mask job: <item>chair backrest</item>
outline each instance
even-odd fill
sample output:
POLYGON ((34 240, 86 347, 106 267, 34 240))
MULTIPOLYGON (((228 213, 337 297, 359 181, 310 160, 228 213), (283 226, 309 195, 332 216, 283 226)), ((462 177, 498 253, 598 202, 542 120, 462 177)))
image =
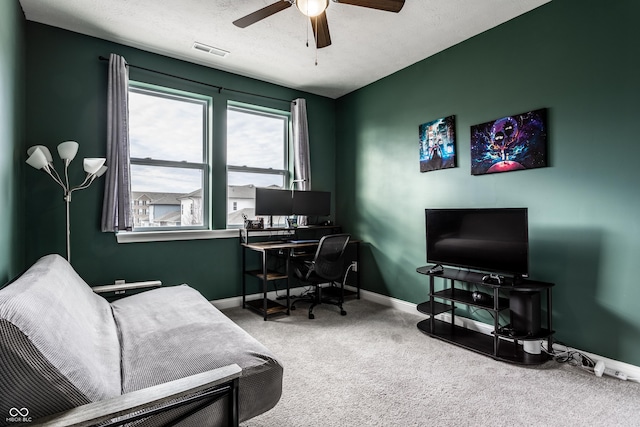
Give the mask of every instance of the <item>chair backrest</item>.
POLYGON ((327 280, 337 280, 341 278, 344 273, 344 253, 350 238, 350 234, 335 234, 324 236, 320 239, 316 253, 313 261, 313 265, 308 275, 313 274, 327 280))

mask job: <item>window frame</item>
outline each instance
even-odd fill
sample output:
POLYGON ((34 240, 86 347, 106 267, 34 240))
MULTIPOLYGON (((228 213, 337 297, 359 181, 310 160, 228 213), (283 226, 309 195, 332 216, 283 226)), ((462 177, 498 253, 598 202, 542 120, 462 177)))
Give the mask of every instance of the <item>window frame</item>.
MULTIPOLYGON (((226 188, 229 189, 229 173, 247 173, 282 176, 283 188, 286 189, 290 186, 292 173, 291 140, 291 112, 287 111, 264 107, 257 105, 237 102, 229 100, 226 107, 227 111, 233 111, 260 116, 279 119, 283 120, 283 165, 284 169, 264 168, 242 165, 233 165, 226 161, 226 188)), ((228 212, 225 216, 226 230, 235 230, 242 227, 241 225, 229 225, 227 221, 228 217, 228 212)), ((226 206, 230 205, 227 191, 226 202, 226 206)), ((226 144, 228 148, 228 140, 226 144)))
MULTIPOLYGON (((131 92, 202 105, 202 118, 203 122, 202 137, 202 163, 172 160, 158 160, 147 158, 130 157, 129 166, 140 166, 163 167, 179 169, 185 169, 200 170, 202 178, 202 225, 176 226, 134 227, 132 233, 196 231, 211 230, 211 203, 212 197, 211 190, 212 162, 210 156, 211 139, 213 132, 213 121, 212 117, 213 103, 212 97, 198 93, 184 91, 137 81, 129 80, 129 91, 131 92)), ((182 204, 181 202, 180 216, 182 217, 182 204)))
MULTIPOLYGON (((293 173, 293 150, 291 136, 291 114, 289 108, 289 102, 268 100, 242 95, 235 96, 231 99, 218 91, 202 90, 189 85, 173 85, 163 80, 150 80, 146 78, 130 79, 130 87, 149 89, 154 93, 185 94, 198 98, 207 99, 209 103, 206 123, 208 127, 207 144, 204 153, 208 167, 206 178, 203 184, 203 206, 207 210, 204 216, 208 225, 196 228, 183 226, 179 227, 138 227, 131 231, 120 231, 115 233, 118 244, 149 242, 188 241, 203 239, 239 238, 237 224, 230 228, 228 224, 228 176, 226 151, 227 147, 227 108, 231 106, 246 109, 251 113, 273 114, 284 117, 285 157, 284 170, 279 170, 257 168, 254 172, 259 173, 284 174, 283 185, 288 188, 291 184, 293 173)), ((239 172, 253 172, 249 169, 242 166, 237 166, 239 172)), ((148 204, 143 207, 149 208, 148 204)))

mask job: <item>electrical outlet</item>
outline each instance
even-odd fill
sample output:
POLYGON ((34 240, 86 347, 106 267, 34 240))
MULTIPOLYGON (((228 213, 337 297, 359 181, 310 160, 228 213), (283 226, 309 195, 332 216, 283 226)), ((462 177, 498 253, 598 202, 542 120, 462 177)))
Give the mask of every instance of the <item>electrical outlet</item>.
POLYGON ((123 279, 118 279, 120 280, 115 280, 114 284, 118 285, 123 284, 125 284, 125 280, 123 279))
POLYGON ((358 270, 358 265, 357 261, 353 261, 351 265, 352 265, 352 270, 355 272, 359 271, 358 270))

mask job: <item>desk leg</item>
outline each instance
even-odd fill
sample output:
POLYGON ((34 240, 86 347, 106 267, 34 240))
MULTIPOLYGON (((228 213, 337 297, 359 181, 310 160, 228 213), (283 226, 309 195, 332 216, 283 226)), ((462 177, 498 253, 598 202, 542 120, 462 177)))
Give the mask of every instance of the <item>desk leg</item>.
POLYGON ((247 248, 243 247, 241 248, 242 254, 242 269, 241 273, 242 277, 242 306, 244 310, 246 307, 246 249, 247 248))
POLYGON ((268 286, 268 279, 267 272, 268 274, 267 265, 267 250, 263 250, 262 253, 263 257, 262 261, 263 273, 263 307, 264 321, 268 320, 267 319, 268 313, 267 314, 268 308, 267 290, 268 286))
POLYGON ((286 269, 286 273, 287 277, 286 282, 286 297, 287 311, 287 315, 290 315, 290 295, 291 273, 290 269, 291 259, 291 255, 292 249, 287 250, 286 269))

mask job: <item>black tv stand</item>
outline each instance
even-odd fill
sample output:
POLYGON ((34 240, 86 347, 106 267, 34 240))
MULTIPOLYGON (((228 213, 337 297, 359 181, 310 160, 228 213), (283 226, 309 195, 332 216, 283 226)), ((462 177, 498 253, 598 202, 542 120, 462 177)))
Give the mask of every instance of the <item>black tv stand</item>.
POLYGON ((499 284, 494 279, 491 283, 484 280, 485 273, 446 268, 432 272, 433 264, 417 268, 418 273, 429 276, 429 300, 418 305, 417 310, 430 316, 417 324, 418 329, 427 335, 491 357, 497 360, 526 365, 535 365, 544 363, 550 358, 546 353, 534 354, 524 351, 524 341, 547 341, 547 348, 551 348, 553 343, 551 293, 552 283, 529 280, 518 277, 511 278, 505 277, 499 284), (459 326, 455 324, 455 315, 457 304, 485 309, 491 312, 494 319, 493 332, 489 335, 459 326), (493 298, 474 298, 473 291, 464 288, 470 284, 480 287, 493 298), (500 313, 510 309, 510 324, 500 327, 500 313), (435 291, 435 278, 443 278, 444 289, 435 291), (437 314, 449 313, 450 321, 436 319, 437 314), (540 305, 543 294, 546 307, 544 322, 540 305))

